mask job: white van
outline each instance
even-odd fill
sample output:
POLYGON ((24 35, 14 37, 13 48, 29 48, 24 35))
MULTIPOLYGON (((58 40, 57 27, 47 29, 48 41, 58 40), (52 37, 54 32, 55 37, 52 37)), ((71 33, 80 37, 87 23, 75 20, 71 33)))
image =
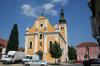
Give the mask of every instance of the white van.
POLYGON ((7 55, 6 56, 2 58, 2 62, 5 63, 15 63, 17 61, 21 61, 24 56, 25 56, 24 52, 18 51, 9 51, 7 55))

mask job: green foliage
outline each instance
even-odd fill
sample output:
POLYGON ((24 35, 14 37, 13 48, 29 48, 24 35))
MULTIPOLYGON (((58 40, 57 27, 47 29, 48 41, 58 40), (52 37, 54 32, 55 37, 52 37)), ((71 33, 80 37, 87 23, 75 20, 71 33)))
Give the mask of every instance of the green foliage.
POLYGON ((13 51, 11 50, 17 51, 18 49, 19 44, 18 33, 18 29, 17 24, 14 24, 14 25, 9 38, 8 44, 6 49, 6 53, 9 51, 13 51))
POLYGON ((60 44, 55 41, 53 44, 50 44, 50 49, 49 49, 51 56, 52 57, 56 59, 61 57, 62 55, 62 50, 60 46, 60 44))
POLYGON ((69 60, 76 60, 77 59, 77 55, 75 49, 72 47, 68 46, 68 54, 69 60))
POLYGON ((39 55, 39 59, 42 60, 43 58, 43 53, 40 49, 39 51, 35 53, 38 55, 39 55))

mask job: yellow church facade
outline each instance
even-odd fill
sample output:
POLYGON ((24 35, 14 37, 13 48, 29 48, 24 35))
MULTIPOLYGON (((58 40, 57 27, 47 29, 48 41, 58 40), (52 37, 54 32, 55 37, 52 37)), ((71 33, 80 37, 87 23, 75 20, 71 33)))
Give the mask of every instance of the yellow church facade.
POLYGON ((66 21, 64 17, 64 12, 62 8, 61 11, 60 16, 59 23, 54 26, 52 26, 47 18, 43 16, 37 17, 39 18, 35 21, 33 26, 29 28, 29 27, 26 28, 25 39, 25 54, 27 55, 31 55, 31 56, 36 53, 40 51, 41 51, 43 55, 42 56, 42 60, 46 60, 48 63, 52 63, 55 62, 55 59, 51 57, 51 56, 49 52, 50 44, 53 44, 55 40, 56 41, 60 44, 60 45, 63 51, 62 53, 63 53, 60 59, 61 59, 62 62, 66 62, 64 61, 68 60, 68 53, 67 55, 68 51, 68 45, 67 30, 67 26, 66 21))

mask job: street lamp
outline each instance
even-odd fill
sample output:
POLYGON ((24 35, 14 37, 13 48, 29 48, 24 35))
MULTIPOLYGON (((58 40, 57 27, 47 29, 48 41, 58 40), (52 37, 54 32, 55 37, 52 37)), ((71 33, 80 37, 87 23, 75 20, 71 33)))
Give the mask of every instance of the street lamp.
POLYGON ((98 25, 96 21, 96 18, 91 17, 91 21, 92 31, 92 35, 97 41, 99 45, 99 49, 100 47, 100 31, 99 33, 100 30, 97 29, 100 29, 96 26, 98 25))
POLYGON ((99 45, 99 50, 100 48, 100 25, 98 23, 100 22, 97 21, 96 10, 96 1, 98 0, 89 0, 88 5, 91 11, 92 11, 92 15, 90 19, 91 20, 92 32, 93 36, 97 41, 99 45))

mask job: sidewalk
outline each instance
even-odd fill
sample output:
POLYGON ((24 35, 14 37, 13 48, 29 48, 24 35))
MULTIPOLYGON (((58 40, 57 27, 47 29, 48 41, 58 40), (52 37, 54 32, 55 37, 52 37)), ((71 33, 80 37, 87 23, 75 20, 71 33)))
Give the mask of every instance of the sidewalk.
POLYGON ((73 64, 67 63, 61 63, 61 65, 81 65, 83 63, 71 63, 73 64))

